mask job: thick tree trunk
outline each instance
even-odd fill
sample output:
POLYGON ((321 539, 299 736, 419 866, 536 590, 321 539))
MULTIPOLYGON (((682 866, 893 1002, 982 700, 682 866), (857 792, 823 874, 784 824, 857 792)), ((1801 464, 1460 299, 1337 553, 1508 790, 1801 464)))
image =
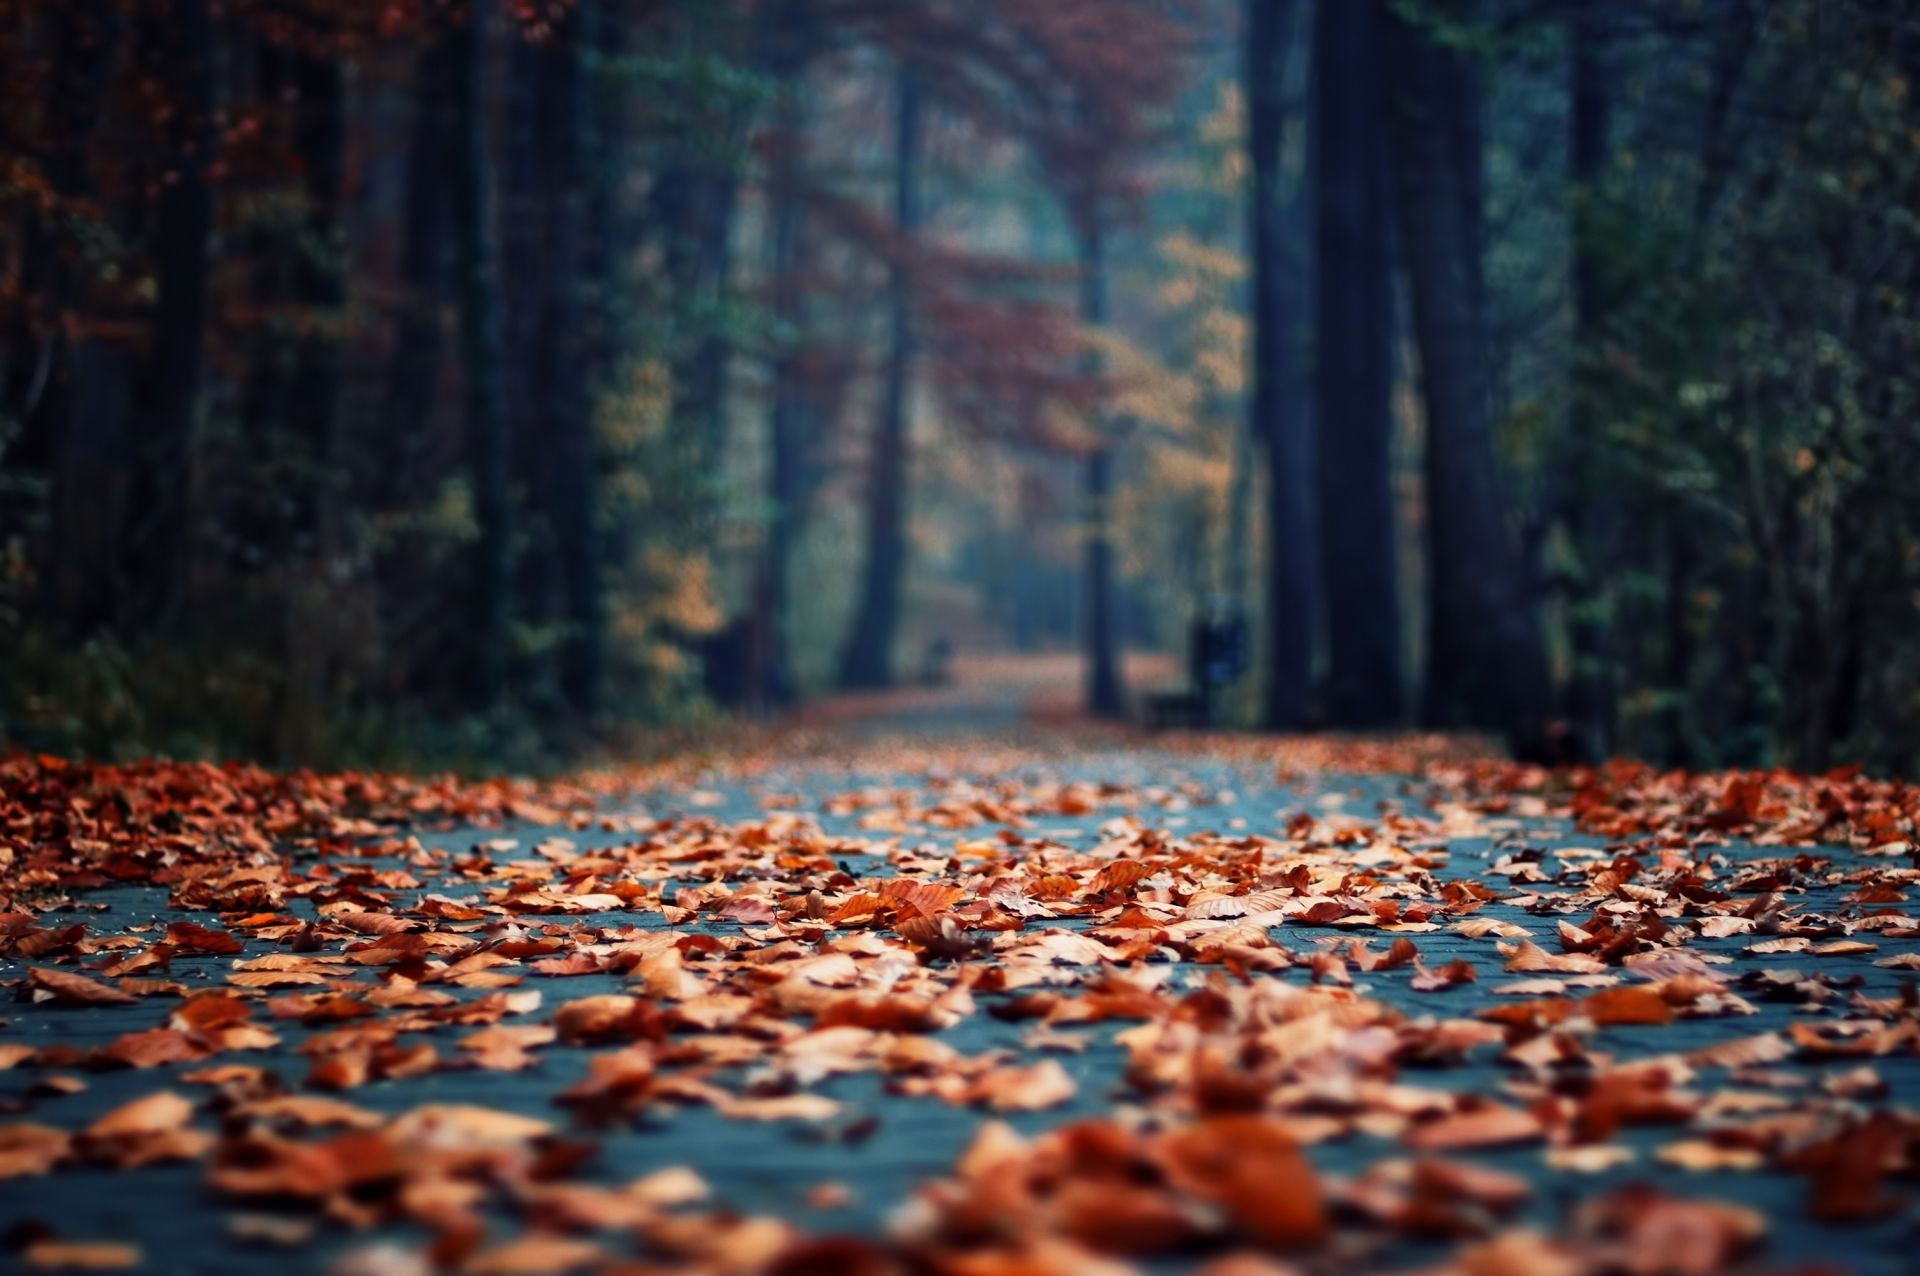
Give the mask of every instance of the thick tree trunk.
POLYGON ((1387 11, 1382 5, 1387 41, 1394 162, 1425 409, 1429 630, 1424 719, 1438 728, 1469 726, 1505 731, 1517 749, 1538 750, 1544 737, 1550 694, 1536 609, 1509 534, 1491 433, 1483 253, 1483 156, 1478 68, 1465 53, 1441 45, 1430 32, 1387 11))
POLYGON ((798 277, 804 206, 797 184, 805 138, 805 122, 800 101, 799 63, 787 71, 770 191, 772 203, 769 274, 772 281, 771 315, 782 343, 772 363, 773 392, 767 420, 768 450, 767 494, 770 511, 756 593, 754 697, 764 706, 784 704, 793 696, 788 646, 793 556, 805 493, 803 435, 806 411, 802 381, 802 352, 798 340, 805 323, 798 277))
POLYGON ((548 521, 553 529, 563 589, 566 638, 561 651, 561 683, 572 711, 586 719, 598 707, 605 660, 606 611, 595 517, 591 383, 586 336, 583 264, 585 250, 586 198, 592 163, 585 58, 594 38, 597 13, 594 0, 579 0, 564 27, 555 35, 547 51, 552 102, 551 187, 554 196, 549 237, 554 269, 552 306, 543 339, 552 346, 547 358, 554 372, 545 405, 545 436, 552 451, 548 521))
MULTIPOLYGON (((538 632, 557 634, 565 625, 563 571, 553 524, 554 454, 546 435, 557 382, 559 337, 553 327, 553 311, 563 272, 554 228, 558 192, 553 189, 555 151, 567 144, 556 132, 553 91, 553 36, 526 39, 510 18, 500 90, 506 109, 493 117, 498 120, 496 179, 503 337, 501 379, 508 440, 509 501, 514 512, 509 612, 517 624, 538 632)), ((519 700, 557 714, 567 698, 561 687, 561 640, 536 651, 515 650, 509 657, 508 678, 519 700)))
POLYGON ((482 80, 485 73, 484 32, 493 9, 492 0, 473 0, 467 20, 451 32, 451 93, 455 122, 452 164, 453 225, 458 264, 470 479, 478 531, 472 558, 471 630, 473 691, 479 708, 493 708, 506 691, 510 608, 510 511, 508 484, 508 437, 503 396, 500 286, 494 234, 492 181, 482 80))
POLYGON ((276 734, 278 751, 287 759, 310 759, 324 747, 340 633, 336 626, 335 563, 341 551, 341 493, 336 482, 342 466, 338 434, 342 328, 347 295, 344 208, 346 145, 344 73, 338 60, 297 53, 291 71, 298 113, 293 139, 306 164, 306 211, 304 243, 293 252, 293 299, 307 317, 295 356, 288 404, 295 432, 305 452, 307 478, 297 493, 292 568, 287 581, 284 693, 276 734))
POLYGON ((63 430, 56 460, 52 517, 53 536, 47 578, 48 600, 65 631, 76 639, 113 626, 125 583, 122 532, 127 503, 128 471, 124 456, 135 394, 135 366, 126 351, 103 339, 76 340, 69 354, 70 379, 63 391, 59 419, 63 430))
POLYGON ((449 100, 453 43, 442 39, 421 52, 416 62, 412 131, 407 162, 400 269, 405 292, 395 319, 392 351, 386 378, 387 449, 380 485, 383 506, 395 509, 419 498, 427 478, 423 447, 446 352, 441 314, 447 291, 449 214, 448 159, 455 133, 449 100))
POLYGON ((168 169, 157 200, 154 253, 157 264, 157 289, 136 431, 139 442, 128 531, 128 609, 122 620, 133 631, 165 626, 180 599, 185 577, 192 499, 192 459, 208 305, 207 290, 213 210, 207 174, 215 146, 214 27, 209 0, 174 0, 160 36, 173 112, 168 133, 168 169))
POLYGON ((867 488, 867 554, 862 593, 840 669, 842 685, 852 688, 877 688, 891 685, 908 550, 907 517, 909 403, 914 353, 912 276, 905 254, 912 250, 921 220, 919 179, 920 89, 917 72, 908 64, 898 70, 895 160, 895 215, 903 256, 892 262, 889 294, 891 339, 879 417, 873 441, 867 488))
POLYGON ((1569 21, 1569 175, 1573 190, 1572 247, 1573 344, 1575 357, 1569 419, 1572 465, 1564 484, 1568 493, 1567 525, 1575 541, 1580 569, 1571 600, 1568 630, 1573 665, 1567 691, 1567 715, 1580 752, 1590 759, 1604 758, 1612 752, 1616 735, 1617 689, 1607 615, 1608 592, 1603 582, 1613 560, 1613 518, 1595 480, 1595 465, 1603 451, 1596 414, 1594 362, 1597 357, 1603 316, 1596 243, 1595 203, 1609 154, 1609 97, 1603 57, 1603 33, 1591 7, 1578 6, 1569 21))
POLYGON ((1316 607, 1313 446, 1301 385, 1303 376, 1300 342, 1306 272, 1289 246, 1296 223, 1289 213, 1281 149, 1285 123, 1284 80, 1287 46, 1300 17, 1296 0, 1248 0, 1246 78, 1253 174, 1249 231, 1253 256, 1253 389, 1249 434, 1264 443, 1268 474, 1267 488, 1265 725, 1273 729, 1301 728, 1310 718, 1316 607))
POLYGON ((1374 4, 1360 0, 1322 5, 1315 24, 1316 110, 1314 134, 1318 184, 1317 390, 1320 551, 1327 609, 1329 649, 1328 716, 1335 727, 1366 728, 1395 724, 1404 712, 1395 508, 1391 481, 1392 425, 1391 409, 1393 317, 1379 14, 1374 4))
POLYGON ((290 405, 300 436, 319 477, 306 494, 305 533, 325 549, 335 539, 327 533, 335 515, 327 477, 337 459, 336 417, 340 386, 341 333, 347 294, 344 207, 346 154, 345 91, 342 65, 334 60, 298 54, 293 67, 293 84, 298 97, 299 120, 295 132, 296 147, 306 163, 306 246, 295 258, 294 299, 307 313, 308 322, 296 363, 290 405))
MULTIPOLYGON (((8 326, 4 409, 21 423, 24 435, 7 453, 7 464, 51 474, 51 534, 45 541, 43 577, 48 609, 71 635, 83 635, 112 623, 120 578, 124 430, 128 416, 129 362, 126 351, 102 338, 68 334, 68 321, 86 305, 82 281, 53 218, 37 208, 25 215, 20 250, 17 307, 8 326)), ((75 0, 52 9, 53 66, 45 112, 51 128, 45 175, 53 193, 64 202, 86 200, 95 190, 86 155, 107 94, 125 25, 115 5, 98 0, 75 0)), ((11 512, 0 514, 0 536, 19 529, 11 512)))
MULTIPOLYGON (((57 447, 61 430, 41 408, 53 401, 49 392, 64 379, 63 320, 74 299, 76 280, 56 217, 30 200, 22 218, 14 305, 0 357, 0 407, 20 423, 26 436, 7 451, 10 463, 43 464, 57 447)), ((123 23, 114 5, 97 0, 74 0, 51 8, 49 92, 43 107, 45 123, 44 177, 57 200, 79 202, 94 190, 86 156, 115 64, 123 23)))
MULTIPOLYGON (((1090 717, 1117 718, 1125 711, 1125 696, 1119 664, 1119 645, 1114 613, 1113 553, 1111 519, 1112 444, 1105 436, 1105 422, 1095 428, 1101 435, 1085 459, 1084 480, 1085 532, 1084 568, 1087 602, 1082 634, 1085 652, 1085 708, 1090 717)), ((1086 328, 1099 329, 1108 323, 1107 270, 1103 228, 1097 208, 1083 211, 1079 240, 1081 276, 1080 320, 1086 328)))

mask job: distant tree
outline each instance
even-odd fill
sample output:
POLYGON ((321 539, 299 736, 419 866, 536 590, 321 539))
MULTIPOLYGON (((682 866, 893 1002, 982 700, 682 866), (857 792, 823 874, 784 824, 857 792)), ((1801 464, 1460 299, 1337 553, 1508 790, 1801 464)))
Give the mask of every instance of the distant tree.
MULTIPOLYGON (((1137 211, 1140 191, 1136 166, 1152 139, 1155 111, 1169 101, 1176 87, 1186 42, 1182 28, 1157 7, 1137 0, 1064 0, 1041 7, 1001 0, 1000 17, 1013 37, 1009 71, 1019 89, 1024 131, 1057 189, 1074 237, 1080 276, 1080 316, 1084 327, 1096 332, 1110 322, 1110 241, 1118 224, 1137 211)), ((1113 530, 1110 525, 1115 448, 1126 423, 1096 409, 1090 439, 1083 451, 1086 688, 1086 710, 1095 717, 1114 717, 1124 710, 1125 696, 1115 615, 1113 530)))
POLYGON ((776 55, 778 26, 799 20, 791 5, 763 4, 748 11, 735 4, 682 0, 665 15, 664 40, 682 62, 689 82, 670 112, 674 135, 667 141, 649 197, 649 229, 659 241, 665 289, 674 311, 669 339, 672 380, 672 414, 676 430, 695 439, 708 467, 718 466, 723 452, 727 390, 737 328, 729 285, 736 266, 735 242, 747 148, 756 110, 764 104, 763 60, 776 55))
POLYGON ((1600 204, 1604 174, 1610 161, 1610 88, 1605 60, 1608 29, 1589 4, 1574 5, 1566 20, 1568 95, 1568 177, 1571 200, 1571 276, 1574 370, 1568 403, 1569 459, 1561 486, 1566 495, 1565 517, 1578 551, 1568 625, 1571 666, 1566 699, 1567 717, 1580 751, 1592 759, 1611 755, 1616 733, 1617 702, 1616 671, 1611 656, 1603 575, 1617 531, 1599 466, 1606 450, 1597 411, 1600 394, 1595 360, 1585 353, 1597 351, 1605 315, 1601 283, 1600 204))
MULTIPOLYGON (((884 369, 881 401, 867 474, 866 556, 859 603, 841 662, 841 683, 854 688, 886 687, 893 682, 893 653, 899 628, 908 551, 907 518, 909 412, 915 347, 913 282, 910 263, 901 251, 888 264, 889 345, 884 369)), ((921 230, 922 89, 918 69, 910 62, 901 62, 895 76, 894 217, 904 250, 921 230)))
POLYGON ((489 0, 471 0, 467 15, 450 31, 450 95, 453 105, 452 222, 456 247, 462 354, 466 383, 468 465, 477 532, 472 555, 470 635, 475 700, 483 709, 497 706, 506 693, 509 655, 511 521, 508 430, 502 380, 503 340, 498 258, 495 239, 492 165, 484 87, 488 67, 485 34, 494 10, 489 0))
MULTIPOLYGON (((1085 456, 1083 476, 1084 489, 1086 613, 1083 628, 1086 662, 1085 706, 1090 715, 1103 718, 1118 717, 1125 709, 1125 694, 1119 662, 1119 638, 1114 616, 1113 473, 1114 458, 1110 424, 1095 425, 1094 438, 1085 456)), ((1108 230, 1098 205, 1081 209, 1075 223, 1081 278, 1079 319, 1086 328, 1098 331, 1109 323, 1107 242, 1108 230)))
MULTIPOLYGON (((126 399, 132 374, 130 352, 103 331, 101 308, 108 303, 96 281, 98 258, 72 228, 98 229, 106 213, 86 214, 100 190, 90 158, 127 40, 128 23, 117 5, 101 0, 81 0, 48 8, 47 60, 40 136, 19 137, 17 145, 39 151, 49 202, 28 207, 20 232, 16 286, 6 343, 5 414, 20 424, 21 438, 4 456, 10 465, 51 478, 51 525, 41 560, 43 579, 39 597, 30 601, 69 639, 92 635, 114 622, 120 604, 126 399)), ((11 501, 12 509, 24 511, 27 501, 11 501)), ((28 526, 5 528, 23 536, 28 526)), ((26 67, 15 81, 25 87, 26 67)))
POLYGON ((767 194, 770 228, 767 245, 768 313, 773 329, 772 384, 766 419, 768 462, 765 493, 769 511, 754 588, 754 697, 763 704, 782 704, 795 694, 789 642, 792 607, 793 559, 805 495, 805 435, 809 413, 805 383, 806 363, 803 345, 805 297, 800 277, 807 208, 803 183, 808 127, 804 74, 814 52, 812 31, 794 4, 771 9, 762 63, 776 83, 774 117, 761 143, 768 158, 767 194))
POLYGON ((598 36, 599 0, 578 0, 545 44, 544 93, 552 140, 548 156, 551 203, 549 238, 554 278, 542 352, 547 376, 543 433, 553 456, 545 492, 547 518, 556 544, 562 595, 563 635, 560 654, 561 684, 569 707, 583 719, 599 711, 606 663, 607 611, 596 510, 592 401, 597 372, 590 359, 589 286, 586 274, 589 186, 602 174, 589 102, 589 56, 598 36))
POLYGON ((386 365, 383 413, 385 423, 378 503, 385 509, 401 508, 419 497, 431 478, 431 461, 425 454, 427 427, 448 352, 443 312, 449 295, 450 167, 456 123, 450 100, 456 42, 429 32, 414 55, 406 105, 412 118, 404 167, 398 271, 401 293, 394 313, 392 342, 386 365))
POLYGON ((154 65, 163 67, 170 112, 164 136, 166 163, 154 209, 155 296, 136 427, 138 440, 127 536, 127 626, 138 631, 166 624, 182 596, 192 512, 192 462, 208 310, 209 265, 213 227, 213 199, 208 177, 215 149, 215 26, 210 0, 174 0, 165 12, 148 14, 140 37, 154 65))

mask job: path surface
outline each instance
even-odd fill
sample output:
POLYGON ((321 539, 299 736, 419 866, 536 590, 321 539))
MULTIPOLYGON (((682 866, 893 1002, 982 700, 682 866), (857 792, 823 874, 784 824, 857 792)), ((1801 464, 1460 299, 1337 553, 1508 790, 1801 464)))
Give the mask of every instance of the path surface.
MULTIPOLYGON (((1274 756, 1271 745, 983 737, 1008 708, 931 699, 839 720, 808 757, 656 781, 580 820, 430 827, 237 856, 149 881, 100 881, 47 912, 12 914, 3 977, 20 991, 1 1028, 0 1232, 18 1260, 134 1262, 153 1272, 417 1272, 429 1260, 473 1272, 595 1270, 612 1255, 659 1270, 973 1272, 1095 1270, 1096 1260, 1177 1271, 1264 1253, 1312 1270, 1602 1271, 1909 1270, 1914 1218, 1900 1195, 1917 1144, 1903 1112, 1920 1094, 1910 976, 1920 951, 1905 899, 1910 859, 1894 841, 1808 852, 1757 847, 1699 824, 1739 825, 1662 788, 1620 806, 1666 823, 1629 837, 1577 832, 1552 801, 1397 775, 1299 769, 1342 759, 1337 747, 1274 756)), ((1788 818, 1750 803, 1755 836, 1788 818)))

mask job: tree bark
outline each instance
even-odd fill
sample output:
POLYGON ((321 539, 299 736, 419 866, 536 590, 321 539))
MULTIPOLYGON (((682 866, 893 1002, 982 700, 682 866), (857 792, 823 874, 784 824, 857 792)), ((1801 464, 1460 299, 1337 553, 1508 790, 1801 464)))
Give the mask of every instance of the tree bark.
POLYGON ((1300 330, 1303 314, 1304 270, 1289 245, 1296 226, 1288 208, 1282 154, 1286 52, 1301 10, 1294 0, 1247 0, 1246 98, 1248 103, 1252 177, 1249 233, 1253 258, 1253 388, 1249 434, 1264 443, 1267 473, 1265 725, 1272 729, 1298 728, 1307 724, 1311 709, 1316 606, 1313 447, 1302 387, 1300 330))
MULTIPOLYGON (((1113 553, 1111 524, 1112 442, 1105 436, 1106 422, 1095 424, 1099 437, 1085 459, 1084 479, 1085 533, 1084 567, 1087 609, 1083 632, 1086 665, 1085 709, 1094 718, 1117 718, 1125 711, 1125 697, 1119 665, 1118 638, 1114 613, 1113 553)), ((1081 279, 1080 320, 1089 329, 1103 328, 1108 320, 1107 271, 1103 226, 1098 208, 1082 209, 1079 236, 1081 279)))
POLYGON ((478 708, 492 709, 506 691, 510 610, 510 510, 508 486, 508 436, 504 405, 499 267, 494 235, 492 178, 482 84, 485 73, 484 34, 494 6, 490 0, 472 0, 468 17, 450 33, 451 91, 455 121, 452 167, 453 222, 458 264, 470 479, 478 532, 472 559, 471 627, 473 691, 478 708))
POLYGON ((175 0, 157 42, 163 47, 173 114, 168 128, 169 164, 157 202, 154 252, 157 265, 156 295, 137 431, 139 442, 128 531, 128 607, 122 622, 133 631, 164 627, 178 605, 184 583, 192 499, 192 461, 208 305, 207 290, 213 210, 207 172, 215 146, 214 27, 209 0, 175 0))
POLYGON ((1572 662, 1566 710, 1580 753, 1595 760, 1610 755, 1616 735, 1617 695, 1603 580, 1612 560, 1613 521, 1595 481, 1594 468, 1603 451, 1595 408, 1597 359, 1603 318, 1595 224, 1596 201, 1609 156, 1609 95, 1603 56, 1604 33, 1590 6, 1577 6, 1569 19, 1569 175, 1572 186, 1572 274, 1574 367, 1569 422, 1572 445, 1572 472, 1564 479, 1568 495, 1567 523, 1579 556, 1579 576, 1572 596, 1568 629, 1572 662))
POLYGON ((1320 543, 1329 643, 1327 709, 1332 726, 1370 729, 1400 721, 1404 702, 1394 499, 1391 480, 1392 428, 1391 409, 1393 314, 1391 291, 1389 207, 1386 188, 1379 13, 1367 0, 1344 0, 1319 7, 1315 33, 1316 115, 1314 131, 1318 183, 1317 256, 1318 472, 1320 543))
POLYGON ((508 430, 509 505, 514 512, 509 613, 518 624, 556 638, 538 650, 514 650, 508 658, 508 679, 518 698, 545 713, 562 713, 567 699, 560 682, 565 619, 563 567, 552 522, 555 457, 546 435, 556 387, 559 338, 551 320, 563 269, 553 231, 558 193, 553 188, 554 152, 565 146, 554 121, 552 33, 532 40, 508 18, 503 78, 497 93, 506 108, 496 112, 498 268, 502 298, 502 395, 508 430))
POLYGON ((907 524, 909 403, 914 353, 912 274, 906 255, 912 251, 922 221, 919 181, 921 104, 918 72, 908 63, 898 69, 895 152, 895 215, 900 255, 890 264, 889 294, 891 341, 868 475, 866 564, 861 597, 842 662, 841 683, 848 688, 882 688, 893 683, 893 651, 897 637, 908 551, 907 524))
POLYGON ((754 697, 763 707, 787 703, 793 696, 788 644, 793 553, 805 491, 803 435, 806 412, 802 380, 803 299, 797 275, 805 210, 798 184, 806 133, 800 82, 804 61, 797 51, 779 63, 783 86, 770 192, 772 202, 769 274, 772 281, 771 314, 780 344, 772 366, 773 394, 767 419, 769 468, 767 477, 770 512, 756 594, 754 697))
POLYGON ((448 278, 446 247, 449 229, 448 158, 456 132, 448 100, 452 77, 452 42, 440 39, 421 52, 416 62, 412 130, 407 163, 400 270, 405 293, 394 324, 393 348, 387 373, 386 408, 388 449, 380 481, 384 507, 395 508, 417 499, 427 478, 423 445, 446 350, 440 310, 446 298, 448 278))
MULTIPOLYGON (((35 208, 25 218, 20 249, 19 295, 7 342, 6 408, 23 424, 23 438, 8 452, 8 463, 51 472, 51 532, 44 550, 45 603, 69 636, 82 636, 113 623, 121 575, 125 429, 131 368, 126 352, 107 340, 72 330, 85 326, 68 322, 87 307, 82 282, 53 219, 35 208)), ((45 111, 52 128, 45 176, 54 194, 63 201, 85 201, 94 191, 87 151, 107 96, 125 24, 114 5, 96 0, 75 0, 52 10, 53 71, 45 111)), ((0 534, 13 530, 11 515, 0 517, 0 534)))
POLYGON ((334 517, 327 475, 337 459, 336 416, 340 385, 341 326, 347 297, 344 207, 346 154, 345 87, 342 65, 335 59, 297 54, 292 75, 300 112, 294 140, 306 166, 306 246, 297 255, 293 280, 295 299, 309 314, 296 365, 290 406, 318 479, 309 486, 304 532, 324 548, 332 541, 326 526, 334 517))
POLYGON ((1383 7, 1401 236, 1409 276, 1427 430, 1425 467, 1429 605, 1428 657, 1423 719, 1439 728, 1470 726, 1505 731, 1517 750, 1538 751, 1549 714, 1550 693, 1536 608, 1509 533, 1491 432, 1483 248, 1483 169, 1479 69, 1468 54, 1441 44, 1430 31, 1383 7))
POLYGON ((552 450, 549 521, 555 537, 564 597, 565 640, 561 652, 561 683, 571 709, 582 718, 591 717, 599 703, 605 660, 606 610, 596 525, 590 366, 587 356, 584 261, 587 185, 593 178, 585 58, 595 36, 596 0, 578 0, 570 17, 547 47, 553 103, 550 188, 554 196, 549 237, 554 269, 552 308, 542 338, 551 344, 552 383, 545 401, 545 435, 552 450))
MULTIPOLYGON (((21 220, 15 304, 9 320, 0 375, 5 410, 20 422, 27 436, 9 450, 9 462, 40 462, 58 446, 60 429, 40 408, 49 403, 49 391, 64 378, 63 320, 74 299, 75 279, 56 218, 30 202, 21 220)), ((63 201, 83 201, 94 190, 86 154, 104 104, 121 37, 122 20, 113 5, 97 0, 75 0, 51 8, 49 91, 43 107, 47 143, 43 151, 44 177, 52 196, 63 201)))
POLYGON ((292 300, 305 311, 305 323, 299 336, 288 404, 295 433, 305 451, 305 478, 296 494, 295 547, 286 584, 284 694, 276 730, 278 751, 287 760, 311 759, 324 747, 338 646, 334 565, 341 551, 339 400, 341 380, 341 335, 347 296, 344 209, 346 146, 344 69, 336 59, 300 52, 293 55, 292 78, 298 113, 293 140, 306 165, 305 241, 293 248, 292 300))

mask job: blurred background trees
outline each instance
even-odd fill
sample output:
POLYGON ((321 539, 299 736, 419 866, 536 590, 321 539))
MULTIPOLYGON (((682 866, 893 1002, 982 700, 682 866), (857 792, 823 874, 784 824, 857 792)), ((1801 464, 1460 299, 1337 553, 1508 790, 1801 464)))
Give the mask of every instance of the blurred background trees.
POLYGON ((1256 659, 1220 704, 1228 723, 1279 728, 1433 726, 1494 731, 1535 754, 1819 766, 1844 758, 1910 769, 1920 740, 1912 630, 1920 581, 1914 313, 1920 4, 1895 0, 639 0, 0 0, 0 51, 12 102, 0 135, 0 736, 34 748, 245 752, 288 760, 555 757, 625 730, 911 679, 932 650, 1081 649, 1090 711, 1123 714, 1153 687, 1125 685, 1125 651, 1185 652, 1196 617, 1246 614, 1256 659))

